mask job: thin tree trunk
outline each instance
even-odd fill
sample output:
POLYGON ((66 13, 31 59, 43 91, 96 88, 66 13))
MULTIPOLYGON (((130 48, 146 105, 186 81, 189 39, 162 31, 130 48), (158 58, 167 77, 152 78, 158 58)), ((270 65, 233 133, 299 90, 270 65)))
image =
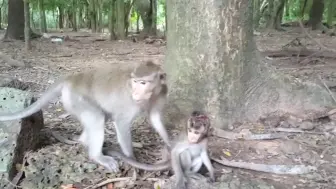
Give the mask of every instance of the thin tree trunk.
POLYGON ((97 24, 96 21, 97 23, 97 18, 96 14, 97 16, 95 3, 96 4, 95 0, 91 0, 90 3, 90 10, 91 26, 91 30, 94 34, 97 30, 97 24))
POLYGON ((46 19, 44 7, 44 2, 43 0, 39 0, 38 2, 39 4, 40 20, 40 26, 41 32, 45 33, 47 32, 47 28, 46 19))
POLYGON ((305 13, 306 5, 307 7, 307 1, 309 0, 304 0, 301 10, 301 18, 303 18, 305 13))
POLYGON ((0 8, 0 30, 2 30, 2 8, 0 8))
POLYGON ((290 16, 290 2, 289 1, 291 0, 286 0, 285 5, 285 16, 288 17, 290 16))
POLYGON ((261 60, 253 36, 253 1, 241 0, 226 0, 224 4, 222 0, 208 0, 188 1, 188 7, 183 0, 168 0, 167 5, 168 23, 169 31, 167 37, 167 47, 164 66, 167 73, 169 86, 169 99, 166 110, 167 114, 167 125, 184 119, 194 110, 203 110, 207 112, 214 127, 224 128, 236 122, 255 121, 273 112, 283 112, 298 115, 308 112, 324 112, 336 104, 323 86, 313 85, 307 85, 288 76, 275 71, 273 66, 261 60))
POLYGON ((125 4, 123 0, 116 0, 116 37, 121 40, 125 39, 125 4))
POLYGON ((62 7, 58 7, 59 13, 59 23, 58 21, 59 25, 59 28, 62 29, 63 29, 64 25, 64 9, 62 7))
POLYGON ((30 31, 30 15, 29 2, 28 0, 24 0, 24 17, 25 21, 24 32, 25 46, 25 50, 27 51, 31 50, 31 46, 30 31))
POLYGON ((111 6, 109 16, 110 17, 109 20, 110 37, 110 40, 114 40, 116 39, 115 28, 115 22, 116 24, 115 19, 116 12, 115 9, 115 0, 114 0, 111 2, 111 6))
POLYGON ((157 0, 150 0, 151 2, 152 15, 151 13, 152 18, 151 21, 152 19, 151 33, 152 35, 156 35, 157 25, 157 0))
POLYGON ((72 19, 72 25, 73 31, 77 32, 78 28, 77 27, 77 0, 73 0, 73 4, 72 19))
POLYGON ((139 33, 140 32, 139 23, 140 17, 138 13, 137 14, 136 27, 136 33, 139 33))
POLYGON ((167 13, 167 5, 166 1, 164 5, 165 17, 165 37, 166 37, 168 29, 167 13))

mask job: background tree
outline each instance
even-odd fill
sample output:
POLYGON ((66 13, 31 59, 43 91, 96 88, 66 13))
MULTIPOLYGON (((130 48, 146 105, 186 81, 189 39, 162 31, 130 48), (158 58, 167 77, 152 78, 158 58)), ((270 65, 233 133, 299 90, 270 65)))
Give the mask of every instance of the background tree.
POLYGON ((169 77, 170 93, 170 116, 175 119, 185 115, 193 109, 203 109, 210 113, 216 127, 225 127, 237 121, 249 120, 254 121, 263 115, 274 112, 289 112, 297 115, 309 110, 316 111, 323 110, 326 106, 335 104, 325 88, 315 85, 307 85, 297 80, 277 72, 269 65, 264 62, 259 56, 253 36, 253 1, 239 0, 229 0, 224 3, 220 0, 201 0, 197 1, 171 0, 167 2, 168 27, 167 46, 165 65, 169 77))

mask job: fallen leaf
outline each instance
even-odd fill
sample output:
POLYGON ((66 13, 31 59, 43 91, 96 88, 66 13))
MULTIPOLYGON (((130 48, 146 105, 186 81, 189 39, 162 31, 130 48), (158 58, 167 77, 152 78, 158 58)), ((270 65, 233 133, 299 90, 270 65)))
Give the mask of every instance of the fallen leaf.
POLYGON ((228 151, 224 151, 223 149, 223 153, 227 156, 231 157, 232 156, 230 152, 228 151))

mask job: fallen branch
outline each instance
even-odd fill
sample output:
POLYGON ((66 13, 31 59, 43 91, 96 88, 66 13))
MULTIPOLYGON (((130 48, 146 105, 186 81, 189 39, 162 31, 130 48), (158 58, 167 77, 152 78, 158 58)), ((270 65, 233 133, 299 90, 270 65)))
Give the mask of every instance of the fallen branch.
POLYGON ((253 163, 239 162, 229 161, 224 159, 220 160, 215 158, 211 158, 211 159, 220 164, 231 167, 247 169, 257 171, 269 173, 280 174, 305 174, 316 170, 316 167, 312 166, 298 165, 273 165, 257 164, 253 163))
POLYGON ((213 135, 222 138, 234 140, 268 140, 273 139, 284 138, 288 136, 280 133, 256 134, 254 134, 238 133, 226 131, 218 128, 213 128, 212 136, 213 135))

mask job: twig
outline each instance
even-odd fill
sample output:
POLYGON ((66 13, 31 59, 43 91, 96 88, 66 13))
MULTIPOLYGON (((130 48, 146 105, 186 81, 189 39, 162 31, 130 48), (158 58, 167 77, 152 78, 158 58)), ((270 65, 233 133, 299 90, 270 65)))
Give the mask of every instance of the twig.
POLYGON ((266 140, 282 138, 286 137, 288 136, 280 133, 261 134, 244 134, 231 132, 216 128, 213 128, 213 130, 212 134, 215 136, 222 138, 234 140, 239 140, 237 139, 244 140, 266 140))
POLYGON ((319 78, 321 82, 322 82, 324 86, 327 90, 334 101, 335 103, 336 101, 336 100, 333 94, 330 90, 329 88, 323 80, 321 76, 319 74, 319 78))
POLYGON ((326 133, 320 132, 304 131, 304 130, 296 128, 284 128, 278 127, 280 128, 274 128, 269 130, 274 131, 282 132, 293 133, 301 133, 312 134, 323 135, 326 133))
POLYGON ((95 185, 84 188, 85 189, 96 189, 105 185, 110 184, 108 183, 113 183, 115 182, 129 180, 133 178, 131 177, 122 177, 120 178, 116 178, 108 179, 99 183, 95 185))
POLYGON ((322 152, 320 156, 320 158, 324 158, 325 153, 332 148, 336 147, 336 146, 329 146, 325 148, 322 152))
POLYGON ((317 168, 313 166, 297 165, 273 165, 257 164, 253 163, 239 162, 229 161, 224 159, 220 160, 215 158, 210 158, 216 162, 226 166, 238 168, 248 169, 251 170, 263 172, 278 174, 305 174, 313 171, 317 168))

